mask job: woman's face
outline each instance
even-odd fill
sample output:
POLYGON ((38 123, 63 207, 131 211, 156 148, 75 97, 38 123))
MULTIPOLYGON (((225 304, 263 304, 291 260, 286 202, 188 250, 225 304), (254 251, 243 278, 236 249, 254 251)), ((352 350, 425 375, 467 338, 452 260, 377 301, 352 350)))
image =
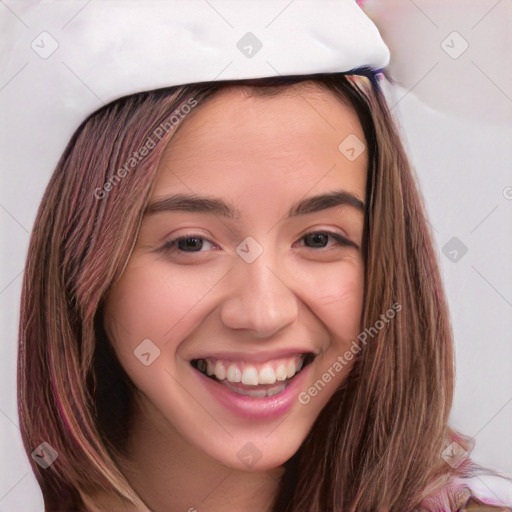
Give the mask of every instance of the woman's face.
POLYGON ((138 390, 136 416, 146 426, 173 442, 236 469, 267 469, 281 465, 297 451, 324 405, 346 377, 355 359, 344 356, 356 352, 354 342, 359 334, 363 292, 363 270, 362 243, 367 160, 362 129, 354 111, 328 91, 310 83, 287 88, 286 93, 268 97, 251 96, 246 88, 224 90, 190 113, 166 149, 162 159, 149 206, 141 226, 137 243, 123 276, 112 289, 106 302, 105 327, 119 360, 138 390))

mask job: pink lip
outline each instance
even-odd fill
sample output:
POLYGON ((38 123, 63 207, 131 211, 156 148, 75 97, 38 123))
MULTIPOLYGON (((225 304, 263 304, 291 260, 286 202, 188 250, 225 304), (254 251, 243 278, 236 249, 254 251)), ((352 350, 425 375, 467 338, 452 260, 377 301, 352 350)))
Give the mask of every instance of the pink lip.
POLYGON ((272 419, 284 414, 298 401, 298 395, 302 387, 310 368, 311 363, 295 376, 292 379, 284 391, 276 395, 269 397, 256 398, 238 394, 217 381, 206 376, 197 370, 193 369, 200 379, 202 384, 212 396, 226 408, 236 415, 251 419, 272 419))

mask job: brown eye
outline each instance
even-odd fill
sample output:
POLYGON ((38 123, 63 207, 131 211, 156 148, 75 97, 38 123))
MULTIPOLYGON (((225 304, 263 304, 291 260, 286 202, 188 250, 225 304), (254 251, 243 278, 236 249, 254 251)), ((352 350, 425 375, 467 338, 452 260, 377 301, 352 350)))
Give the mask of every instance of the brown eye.
POLYGON ((165 251, 175 252, 177 251, 189 253, 195 253, 204 252, 205 244, 214 245, 202 237, 198 236, 183 236, 167 241, 162 248, 165 251))
POLYGON ((308 233, 302 237, 306 246, 311 248, 320 249, 327 247, 329 244, 329 238, 333 239, 336 243, 334 245, 358 247, 355 243, 347 239, 338 233, 321 231, 322 232, 314 232, 308 233))
POLYGON ((181 250, 188 252, 195 252, 200 251, 203 245, 203 241, 201 238, 193 237, 189 237, 185 238, 181 238, 176 241, 176 246, 181 250))
POLYGON ((329 240, 329 236, 324 233, 312 233, 305 236, 304 238, 306 245, 310 247, 321 248, 327 246, 329 240))

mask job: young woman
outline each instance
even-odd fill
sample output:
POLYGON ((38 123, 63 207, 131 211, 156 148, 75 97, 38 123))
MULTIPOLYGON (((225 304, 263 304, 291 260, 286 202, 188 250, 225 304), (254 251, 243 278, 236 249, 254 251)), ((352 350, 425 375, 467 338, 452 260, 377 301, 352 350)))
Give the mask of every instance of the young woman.
POLYGON ((445 298, 420 195, 373 68, 362 67, 351 72, 192 83, 133 94, 111 102, 88 117, 72 137, 50 181, 40 207, 30 243, 24 279, 20 322, 19 383, 20 426, 48 511, 243 511, 303 512, 511 510, 508 498, 481 493, 476 481, 493 477, 509 493, 509 482, 478 466, 468 457, 472 442, 447 426, 454 384, 452 338, 445 298))

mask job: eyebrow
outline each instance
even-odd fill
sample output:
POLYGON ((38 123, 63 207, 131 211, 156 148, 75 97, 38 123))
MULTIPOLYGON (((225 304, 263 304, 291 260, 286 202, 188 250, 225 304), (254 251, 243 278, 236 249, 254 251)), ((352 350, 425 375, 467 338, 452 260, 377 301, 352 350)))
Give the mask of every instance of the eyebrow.
MULTIPOLYGON (((178 194, 155 199, 149 203, 145 211, 145 215, 153 215, 162 212, 175 211, 208 213, 221 216, 228 219, 236 220, 240 217, 240 213, 238 209, 221 199, 217 198, 199 196, 194 194, 178 194)), ((295 203, 290 209, 288 213, 288 218, 309 214, 338 206, 350 206, 363 213, 365 209, 364 202, 351 193, 343 190, 340 190, 306 198, 295 203)))

